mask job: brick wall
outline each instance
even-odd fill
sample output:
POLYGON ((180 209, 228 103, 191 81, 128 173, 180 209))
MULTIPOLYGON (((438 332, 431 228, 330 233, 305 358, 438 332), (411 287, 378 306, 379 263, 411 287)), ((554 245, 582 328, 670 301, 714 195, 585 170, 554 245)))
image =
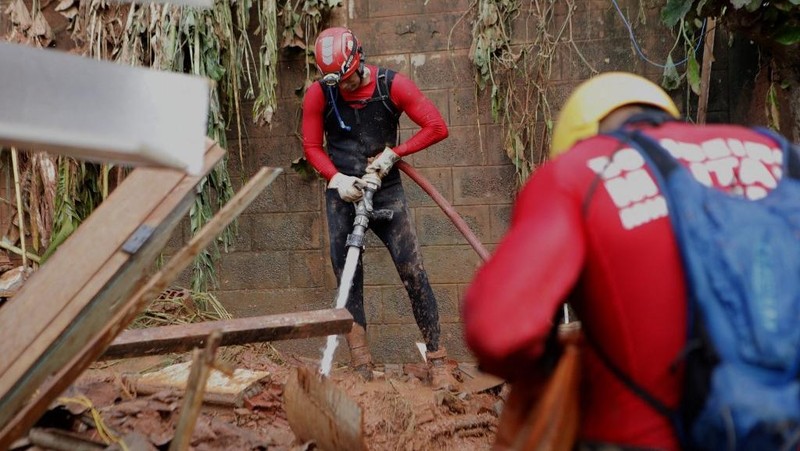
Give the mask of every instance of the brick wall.
MULTIPOLYGON (((329 25, 347 25, 361 38, 369 62, 398 70, 411 78, 438 106, 450 128, 450 138, 406 159, 437 188, 464 218, 487 248, 492 249, 506 231, 516 186, 514 168, 503 153, 501 127, 491 121, 489 96, 475 91, 473 67, 468 57, 473 17, 470 0, 344 0, 329 25)), ((321 180, 306 181, 289 168, 292 161, 303 155, 299 136, 302 87, 306 69, 302 57, 283 52, 279 70, 279 106, 271 127, 254 127, 245 116, 246 132, 240 149, 237 135, 230 135, 229 164, 237 186, 261 166, 283 167, 285 171, 239 218, 240 234, 230 252, 223 254, 219 267, 220 287, 215 293, 232 313, 239 317, 326 308, 333 306, 337 287, 328 259, 328 242, 321 180)), ((571 25, 563 30, 550 82, 550 106, 555 113, 574 86, 590 75, 589 65, 598 71, 627 70, 658 79, 662 70, 637 57, 628 34, 611 2, 604 0, 575 0, 571 25)), ((406 177, 405 184, 429 276, 439 301, 444 343, 456 359, 470 359, 461 337, 458 305, 480 259, 438 207, 419 187, 406 177)), ((374 244, 365 250, 365 293, 371 349, 378 362, 414 361, 419 359, 413 343, 421 339, 410 310, 410 304, 385 248, 374 244)), ((729 49, 727 36, 718 31, 709 110, 709 120, 757 123, 764 106, 752 85, 757 67, 751 45, 734 40, 734 47, 729 49)), ((642 49, 652 61, 663 62, 675 39, 660 23, 658 15, 664 0, 618 0, 623 11, 630 18, 642 49)), ((278 348, 318 359, 323 338, 275 343, 278 348)), ((526 10, 522 10, 511 33, 515 43, 524 42, 534 32, 526 10)), ((8 167, 0 162, 0 197, 13 201, 8 167)), ((4 231, 12 214, 7 204, 0 202, 0 225, 4 231)), ((171 240, 169 247, 174 250, 188 239, 185 226, 171 240)), ((568 2, 559 0, 554 24, 563 24, 568 2)), ((401 137, 406 139, 416 130, 411 121, 401 120, 401 137)), ((685 109, 685 89, 674 94, 681 108, 685 109)), ((245 114, 252 110, 252 102, 242 106, 245 114)), ((346 357, 346 346, 340 346, 339 357, 346 357)), ((186 275, 177 283, 188 284, 186 275)))
MULTIPOLYGON (((501 128, 491 120, 488 94, 475 92, 473 67, 468 57, 473 16, 469 0, 345 0, 329 25, 348 25, 361 39, 369 63, 390 67, 412 78, 441 111, 450 128, 450 138, 406 159, 449 200, 490 250, 507 229, 515 188, 515 170, 503 152, 501 128)), ((329 262, 322 180, 306 181, 289 168, 291 161, 303 155, 299 135, 301 98, 298 94, 305 72, 302 57, 284 54, 280 64, 279 108, 272 127, 249 127, 241 149, 243 164, 236 138, 230 137, 231 166, 235 174, 246 177, 262 165, 283 167, 285 172, 240 218, 241 235, 234 249, 221 257, 219 298, 235 316, 249 316, 332 307, 337 287, 329 262)), ((628 32, 610 1, 575 1, 571 27, 560 42, 552 76, 551 108, 556 112, 573 87, 592 74, 587 65, 598 71, 629 70, 657 80, 662 70, 646 63, 635 54, 628 32)), ((423 252, 425 264, 439 302, 444 344, 455 359, 471 359, 460 334, 459 303, 480 259, 433 201, 407 177, 404 181, 423 252)), ((365 297, 370 345, 376 360, 386 362, 416 361, 420 359, 413 343, 421 340, 407 297, 387 252, 374 236, 365 252, 365 297)), ((663 1, 620 0, 620 6, 633 23, 638 41, 651 60, 663 62, 675 40, 657 19, 663 1)), ((729 120, 731 107, 726 92, 729 75, 727 50, 718 45, 712 87, 710 119, 729 120)), ((275 343, 279 349, 318 358, 323 338, 275 343)), ((527 11, 522 11, 512 35, 520 43, 532 31, 525 26, 527 11)), ((400 131, 404 140, 416 130, 413 123, 403 118, 400 131)), ((555 24, 564 23, 566 2, 559 2, 555 24)), ((685 94, 678 92, 675 99, 683 106, 685 94)), ((346 346, 341 345, 338 357, 346 357, 346 346)))

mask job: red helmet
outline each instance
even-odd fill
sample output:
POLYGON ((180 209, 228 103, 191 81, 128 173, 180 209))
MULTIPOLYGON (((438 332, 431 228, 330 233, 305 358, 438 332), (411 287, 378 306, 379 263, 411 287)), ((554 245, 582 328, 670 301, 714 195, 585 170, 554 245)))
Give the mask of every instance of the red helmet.
POLYGON ((329 84, 334 84, 341 80, 345 79, 360 69, 362 61, 362 51, 358 40, 351 30, 343 27, 334 27, 323 30, 318 36, 315 45, 315 60, 320 71, 325 75, 334 75, 330 77, 323 77, 330 79, 329 84))

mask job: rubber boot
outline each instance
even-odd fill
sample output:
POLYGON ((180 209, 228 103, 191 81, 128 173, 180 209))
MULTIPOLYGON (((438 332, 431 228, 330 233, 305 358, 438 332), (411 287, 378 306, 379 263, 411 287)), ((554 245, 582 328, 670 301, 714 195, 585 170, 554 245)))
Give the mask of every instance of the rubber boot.
POLYGON ((350 350, 351 360, 351 366, 361 375, 364 380, 372 380, 374 367, 366 338, 366 330, 358 324, 354 323, 350 332, 345 335, 350 350))
POLYGON ((445 348, 440 346, 438 350, 434 351, 428 351, 426 354, 426 359, 428 363, 429 373, 429 380, 431 387, 437 390, 442 389, 452 391, 457 391, 460 386, 458 380, 454 377, 451 369, 447 361, 447 353, 445 348))

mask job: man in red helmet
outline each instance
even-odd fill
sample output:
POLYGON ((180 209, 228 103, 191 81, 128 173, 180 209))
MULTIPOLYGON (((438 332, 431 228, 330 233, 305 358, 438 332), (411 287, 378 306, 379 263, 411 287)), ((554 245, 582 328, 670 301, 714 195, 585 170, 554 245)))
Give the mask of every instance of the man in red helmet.
MULTIPOLYGON (((455 382, 446 365, 446 351, 440 344, 440 328, 437 303, 426 274, 414 226, 410 218, 399 172, 393 165, 401 158, 435 144, 448 136, 447 126, 434 104, 424 96, 413 82, 403 75, 387 69, 365 64, 361 44, 348 28, 334 27, 322 31, 315 42, 315 58, 323 79, 307 88, 303 104, 303 145, 307 160, 328 182, 326 193, 326 207, 329 230, 331 262, 336 276, 340 282, 346 257, 348 233, 352 232, 355 213, 354 205, 361 197, 364 184, 360 178, 369 172, 382 178, 381 187, 374 197, 374 209, 391 209, 394 217, 389 221, 371 221, 369 226, 387 247, 410 298, 415 319, 426 343, 431 383, 437 387, 452 386, 455 382), (402 144, 398 139, 398 121, 403 112, 421 128, 402 144)), ((346 306, 356 321, 346 338, 351 352, 352 365, 367 378, 371 378, 373 365, 366 339, 366 320, 363 297, 363 268, 360 260, 346 306)))
POLYGON ((605 134, 625 124, 626 130, 638 130, 662 145, 703 183, 753 199, 765 196, 782 176, 780 147, 773 139, 747 128, 730 125, 697 126, 678 121, 679 112, 669 96, 649 80, 627 73, 604 73, 585 82, 572 93, 560 113, 552 137, 551 161, 536 170, 517 197, 510 228, 487 263, 477 273, 466 292, 462 310, 466 341, 483 369, 522 387, 542 371, 546 345, 562 303, 569 299, 587 333, 582 362, 581 423, 577 438, 584 449, 679 449, 679 438, 670 420, 619 377, 608 361, 659 403, 671 409, 677 407, 682 390, 681 355, 687 340, 687 289, 681 259, 666 206, 653 171, 639 153, 620 140, 605 134))

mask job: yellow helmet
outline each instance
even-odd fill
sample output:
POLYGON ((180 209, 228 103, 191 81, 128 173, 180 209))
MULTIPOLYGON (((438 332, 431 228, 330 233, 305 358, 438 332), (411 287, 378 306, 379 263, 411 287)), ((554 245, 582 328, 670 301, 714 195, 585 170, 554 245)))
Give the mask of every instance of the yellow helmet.
POLYGON ((654 83, 638 75, 624 72, 608 72, 596 76, 584 82, 575 89, 561 109, 553 131, 550 157, 554 157, 565 151, 580 140, 597 134, 600 121, 613 111, 621 106, 633 104, 643 104, 655 106, 677 118, 681 115, 676 106, 667 93, 654 83))

